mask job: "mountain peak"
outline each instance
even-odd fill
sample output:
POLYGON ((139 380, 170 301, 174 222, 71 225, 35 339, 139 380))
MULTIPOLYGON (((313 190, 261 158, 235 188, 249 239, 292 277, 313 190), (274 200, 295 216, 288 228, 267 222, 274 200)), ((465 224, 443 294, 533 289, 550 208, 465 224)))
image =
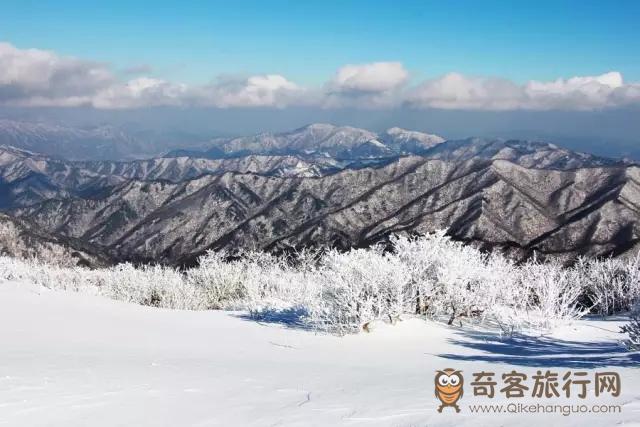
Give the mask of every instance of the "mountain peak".
POLYGON ((432 148, 442 143, 446 140, 438 135, 415 131, 406 130, 398 127, 393 127, 386 130, 383 137, 390 146, 394 147, 402 152, 416 153, 420 153, 432 148))

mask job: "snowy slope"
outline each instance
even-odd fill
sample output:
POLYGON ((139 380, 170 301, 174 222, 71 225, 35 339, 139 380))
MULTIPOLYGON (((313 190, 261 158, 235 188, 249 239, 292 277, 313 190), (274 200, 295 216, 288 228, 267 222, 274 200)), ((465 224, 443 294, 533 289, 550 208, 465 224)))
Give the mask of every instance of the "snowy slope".
MULTIPOLYGON (((519 347, 505 345, 490 334, 471 333, 415 319, 406 320, 395 326, 382 326, 368 334, 338 337, 245 320, 240 313, 171 311, 126 304, 87 295, 48 290, 29 284, 0 283, 0 418, 0 425, 21 426, 306 426, 513 425, 590 425, 640 425, 640 374, 638 361, 617 346, 619 321, 583 321, 552 336, 525 342, 519 347), (461 369, 469 382, 472 373, 486 368, 501 372, 516 370, 533 374, 537 366, 553 367, 562 372, 570 369, 615 370, 624 378, 621 397, 569 402, 560 398, 561 403, 611 403, 623 405, 622 414, 538 415, 472 415, 465 404, 481 403, 467 390, 462 400, 462 413, 437 413, 433 379, 434 371, 450 367, 461 369)), ((511 403, 496 398, 490 403, 511 403)))

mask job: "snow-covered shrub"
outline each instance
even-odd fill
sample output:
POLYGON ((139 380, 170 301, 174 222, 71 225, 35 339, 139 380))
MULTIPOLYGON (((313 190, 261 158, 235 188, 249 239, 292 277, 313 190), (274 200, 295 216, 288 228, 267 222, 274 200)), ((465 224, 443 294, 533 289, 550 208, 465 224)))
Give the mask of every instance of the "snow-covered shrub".
POLYGON ((636 256, 622 261, 623 277, 624 281, 622 287, 623 292, 620 298, 622 302, 619 306, 619 310, 634 310, 638 307, 638 303, 640 300, 640 252, 636 256))
POLYGON ((244 267, 241 263, 225 261, 226 253, 210 251, 207 254, 201 257, 198 268, 189 269, 186 273, 186 283, 190 286, 200 290, 203 300, 201 303, 204 309, 219 309, 226 308, 234 304, 243 299, 246 295, 245 285, 247 282, 247 275, 244 267))
POLYGON ((640 299, 640 259, 579 260, 569 268, 553 263, 540 263, 534 260, 517 265, 499 254, 487 254, 452 240, 441 231, 424 236, 412 238, 401 236, 391 238, 391 245, 384 250, 381 246, 340 252, 336 250, 309 251, 287 256, 278 256, 261 252, 245 252, 231 258, 223 253, 210 252, 200 258, 199 266, 183 271, 161 266, 125 264, 94 270, 57 262, 59 254, 41 258, 29 257, 22 259, 0 256, 0 279, 30 282, 50 288, 89 292, 124 301, 158 307, 195 310, 220 309, 245 310, 257 317, 282 312, 294 312, 311 327, 341 333, 361 330, 374 320, 395 321, 403 315, 417 315, 455 325, 465 322, 498 325, 507 335, 526 329, 543 330, 580 317, 590 310, 606 315, 628 310, 640 299))
POLYGON ((246 273, 245 286, 247 308, 252 313, 280 306, 289 309, 291 304, 295 304, 304 298, 305 289, 305 283, 302 277, 297 277, 296 272, 287 262, 285 258, 261 252, 252 252, 244 254, 240 261, 246 273))
POLYGON ((438 285, 438 292, 435 298, 436 314, 446 315, 448 319, 447 323, 452 324, 456 318, 485 316, 488 310, 498 302, 501 279, 499 270, 493 271, 489 265, 489 259, 493 263, 496 259, 491 258, 468 246, 463 246, 459 243, 449 241, 440 255, 441 261, 436 273, 436 278, 438 285))
POLYGON ((409 275, 397 257, 384 254, 380 246, 369 249, 353 249, 343 254, 333 249, 324 256, 318 271, 313 278, 319 291, 319 300, 309 308, 311 321, 326 329, 331 329, 342 333, 359 330, 373 320, 385 318, 392 321, 397 318, 411 306, 412 297, 409 293, 409 275))
POLYGON ((626 286, 625 288, 627 292, 625 300, 630 308, 630 321, 621 328, 621 332, 625 333, 629 336, 625 343, 626 347, 631 351, 636 351, 640 350, 640 253, 635 258, 628 260, 624 263, 625 270, 626 286))
MULTIPOLYGON (((433 314, 434 310, 433 303, 437 286, 436 276, 441 252, 440 248, 447 239, 444 232, 437 232, 419 239, 402 236, 395 236, 391 238, 394 253, 408 275, 408 301, 414 308, 415 314, 433 314)), ((407 312, 412 312, 411 307, 407 307, 407 312)))
MULTIPOLYGON (((475 318, 484 319, 495 315, 504 306, 523 301, 527 296, 516 280, 515 267, 511 261, 499 255, 486 255, 461 243, 453 241, 442 232, 438 232, 418 238, 397 237, 392 238, 393 252, 410 275, 410 289, 416 314, 423 314, 433 318, 443 318, 450 324, 457 318, 475 318)), ((411 308, 407 306, 407 312, 411 312, 411 308)))
POLYGON ((522 285, 531 290, 531 297, 529 306, 523 314, 527 319, 527 323, 533 327, 544 329, 551 328, 561 323, 577 319, 588 313, 589 309, 578 306, 578 300, 585 290, 574 269, 567 269, 556 263, 543 264, 532 262, 522 266, 520 273, 522 285))
POLYGON ((612 314, 619 309, 621 305, 624 305, 625 293, 625 273, 623 264, 619 260, 609 259, 596 261, 580 258, 572 268, 576 273, 576 277, 585 287, 585 295, 594 306, 596 312, 604 316, 612 314))
POLYGON ((631 351, 635 351, 640 350, 640 305, 636 305, 636 307, 632 311, 630 315, 631 320, 626 324, 621 327, 621 333, 627 333, 628 339, 624 341, 625 346, 631 351))
POLYGON ((480 320, 490 324, 496 324, 506 335, 511 335, 528 327, 528 322, 526 314, 531 302, 531 290, 528 282, 524 280, 521 269, 516 267, 511 261, 498 255, 491 255, 488 259, 485 268, 485 284, 484 291, 485 310, 480 320))
POLYGON ((310 279, 315 269, 313 254, 309 251, 300 253, 293 266, 287 258, 261 252, 245 252, 229 260, 226 254, 211 251, 201 258, 199 266, 186 272, 186 282, 204 293, 205 305, 206 309, 235 309, 246 310, 256 315, 269 310, 288 309, 308 305, 319 298, 310 279))
POLYGON ((118 265, 107 270, 107 276, 103 278, 104 284, 100 289, 101 293, 118 300, 133 302, 144 305, 167 308, 182 309, 206 308, 201 305, 203 300, 202 296, 195 287, 186 286, 181 273, 172 268, 155 265, 147 265, 136 267, 129 263, 118 265))

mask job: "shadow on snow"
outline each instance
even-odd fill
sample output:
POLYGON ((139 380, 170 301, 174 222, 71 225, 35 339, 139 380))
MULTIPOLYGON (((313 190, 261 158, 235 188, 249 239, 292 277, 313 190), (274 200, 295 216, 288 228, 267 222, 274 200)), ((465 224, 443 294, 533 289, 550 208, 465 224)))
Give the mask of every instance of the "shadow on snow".
POLYGON ((310 330, 311 327, 305 320, 309 313, 305 309, 297 307, 281 309, 268 309, 247 313, 239 314, 235 317, 245 320, 261 323, 275 324, 284 326, 288 328, 310 330))
POLYGON ((478 361, 535 367, 593 368, 604 367, 640 367, 640 352, 629 352, 621 344, 609 341, 595 342, 584 342, 564 340, 547 337, 534 337, 521 335, 501 338, 499 334, 473 331, 457 332, 460 338, 453 338, 448 341, 454 345, 474 350, 480 354, 439 354, 438 356, 447 359, 465 361, 478 361))

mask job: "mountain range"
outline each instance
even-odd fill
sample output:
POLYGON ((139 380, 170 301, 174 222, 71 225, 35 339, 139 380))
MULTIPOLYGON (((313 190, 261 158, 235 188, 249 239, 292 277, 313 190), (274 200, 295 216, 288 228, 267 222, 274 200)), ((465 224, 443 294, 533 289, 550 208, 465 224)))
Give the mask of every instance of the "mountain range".
POLYGON ((314 124, 288 132, 211 140, 195 149, 171 150, 155 158, 127 160, 68 160, 12 146, 0 146, 0 205, 5 214, 63 242, 83 243, 114 262, 127 260, 189 265, 207 250, 248 248, 281 251, 312 246, 361 247, 385 241, 393 233, 425 233, 445 227, 456 238, 488 250, 502 250, 518 258, 537 255, 568 260, 580 255, 602 256, 634 253, 638 249, 640 202, 640 169, 635 164, 567 150, 544 142, 471 138, 453 141, 425 133, 393 128, 381 133, 325 124, 314 124))
POLYGON ((128 160, 152 157, 177 147, 196 147, 207 142, 207 138, 200 135, 181 132, 157 132, 144 129, 139 129, 133 126, 94 125, 81 127, 58 123, 0 119, 0 144, 48 155, 55 158, 69 160, 128 160))

